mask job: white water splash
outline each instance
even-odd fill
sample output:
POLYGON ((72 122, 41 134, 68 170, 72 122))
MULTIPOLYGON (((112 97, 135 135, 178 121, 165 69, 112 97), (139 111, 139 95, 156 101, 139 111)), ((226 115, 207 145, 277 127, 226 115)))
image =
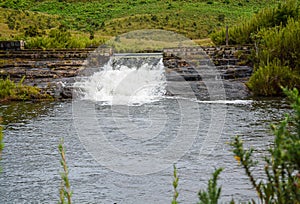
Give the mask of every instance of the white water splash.
POLYGON ((199 101, 199 100, 196 102, 201 103, 216 104, 232 104, 245 105, 252 104, 253 101, 251 100, 222 100, 206 101, 199 101))
MULTIPOLYGON (((101 71, 95 73, 90 77, 80 82, 76 82, 74 86, 80 89, 83 95, 83 99, 88 100, 105 102, 105 104, 112 105, 138 105, 159 100, 164 96, 165 92, 166 82, 163 63, 161 58, 158 63, 149 64, 149 60, 141 65, 138 63, 131 63, 130 67, 121 63, 121 64, 116 63, 116 61, 125 59, 115 59, 111 58, 101 71)), ((137 61, 140 62, 141 58, 137 61)))

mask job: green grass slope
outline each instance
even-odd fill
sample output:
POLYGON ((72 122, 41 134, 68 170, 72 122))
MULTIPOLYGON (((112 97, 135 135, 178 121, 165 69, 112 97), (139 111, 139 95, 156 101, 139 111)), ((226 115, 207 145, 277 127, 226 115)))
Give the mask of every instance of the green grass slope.
POLYGON ((2 0, 0 3, 0 25, 1 33, 0 38, 5 39, 34 37, 48 35, 51 29, 62 25, 74 35, 79 35, 95 37, 99 39, 100 36, 106 38, 135 30, 146 29, 162 29, 176 32, 182 34, 191 39, 196 39, 207 38, 214 30, 219 29, 227 25, 231 26, 238 22, 240 18, 247 18, 263 7, 273 5, 275 1, 270 3, 270 0, 190 0, 182 1, 178 0, 174 1, 166 0, 110 0, 96 0, 92 1, 82 0, 78 1, 72 0, 2 0), (37 35, 33 34, 29 36, 28 31, 37 30, 37 35))

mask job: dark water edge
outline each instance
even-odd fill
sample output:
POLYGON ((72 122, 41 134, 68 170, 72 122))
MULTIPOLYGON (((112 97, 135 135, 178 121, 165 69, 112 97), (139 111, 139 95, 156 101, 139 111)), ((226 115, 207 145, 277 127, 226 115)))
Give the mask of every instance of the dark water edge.
MULTIPOLYGON (((70 171, 70 181, 72 186, 74 203, 170 203, 172 199, 172 179, 173 171, 172 166, 156 173, 138 176, 122 174, 115 172, 96 162, 81 144, 73 123, 72 102, 46 102, 33 104, 25 103, 13 103, 0 105, 0 115, 3 119, 5 125, 4 136, 5 147, 1 164, 3 171, 0 175, 0 195, 1 203, 56 203, 59 199, 60 173, 61 169, 59 162, 58 145, 61 138, 65 140, 67 159, 70 171)), ((205 161, 199 159, 199 149, 202 143, 201 135, 205 133, 205 129, 209 120, 209 114, 205 115, 210 108, 219 104, 199 104, 204 112, 201 116, 201 125, 204 130, 199 132, 199 136, 194 142, 192 147, 177 163, 178 172, 180 177, 179 184, 179 201, 183 203, 196 203, 198 189, 206 187, 207 181, 214 168, 221 167, 225 168, 221 175, 220 183, 223 187, 222 197, 221 201, 228 203, 232 196, 238 201, 246 201, 257 197, 243 171, 234 159, 229 144, 233 135, 240 135, 245 142, 245 146, 256 148, 255 157, 260 158, 266 154, 265 149, 272 144, 273 137, 269 128, 271 122, 278 121, 283 118, 283 114, 290 111, 286 102, 281 99, 265 99, 243 104, 226 104, 226 122, 220 139, 215 147, 212 155, 205 161)), ((99 111, 99 115, 106 111, 99 111)))

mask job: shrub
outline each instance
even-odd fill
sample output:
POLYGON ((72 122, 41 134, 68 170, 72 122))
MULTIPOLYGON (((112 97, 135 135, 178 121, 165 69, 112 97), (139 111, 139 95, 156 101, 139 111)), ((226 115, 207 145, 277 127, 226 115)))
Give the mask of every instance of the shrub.
POLYGON ((254 94, 268 96, 281 94, 280 85, 291 88, 295 87, 300 88, 300 40, 299 36, 300 30, 300 20, 296 21, 293 19, 289 19, 285 27, 283 25, 266 30, 266 29, 261 30, 256 36, 257 41, 259 42, 257 55, 254 59, 254 67, 259 67, 254 73, 247 84, 254 94))
MULTIPOLYGON (((253 57, 252 62, 257 69, 251 77, 247 84, 255 95, 269 96, 280 95, 281 93, 280 85, 290 87, 288 88, 299 87, 300 81, 300 40, 299 36, 300 30, 300 18, 299 5, 298 1, 293 0, 289 0, 284 3, 279 4, 274 8, 268 8, 261 11, 248 21, 245 21, 241 24, 229 29, 229 44, 242 44, 255 43, 256 49, 256 55, 253 57)), ((225 44, 225 29, 224 29, 212 35, 212 40, 218 44, 225 44)))
POLYGON ((15 94, 15 90, 16 86, 13 82, 9 80, 9 78, 5 79, 7 80, 0 79, 0 99, 3 99, 11 96, 15 94))
POLYGON ((281 26, 273 28, 274 29, 264 30, 259 33, 259 46, 258 59, 260 63, 264 65, 269 60, 271 61, 275 59, 279 59, 281 64, 287 66, 291 67, 291 69, 295 70, 300 71, 300 39, 299 35, 300 31, 300 20, 296 21, 293 19, 289 19, 285 27, 281 26))
POLYGON ((152 15, 151 18, 152 21, 158 22, 158 17, 156 15, 152 15))
POLYGON ((225 15, 223 14, 219 14, 217 18, 219 22, 224 22, 225 20, 225 15))
POLYGON ((275 60, 271 62, 266 65, 260 66, 252 75, 247 83, 247 85, 252 92, 256 95, 265 96, 273 96, 277 95, 282 92, 280 86, 284 86, 287 87, 292 88, 296 86, 299 86, 300 82, 300 78, 298 74, 297 74, 287 66, 284 66, 280 65, 280 61, 275 59, 275 60))
POLYGON ((218 201, 220 197, 221 191, 221 187, 218 187, 217 185, 217 181, 219 177, 219 175, 223 169, 222 168, 218 168, 213 174, 213 176, 208 182, 208 186, 207 191, 201 190, 200 190, 198 194, 200 202, 199 200, 198 204, 218 204, 218 201))
MULTIPOLYGON (((254 43, 253 36, 258 33, 261 29, 266 28, 270 28, 281 25, 285 26, 290 18, 298 19, 300 15, 299 8, 299 4, 297 0, 287 0, 286 2, 278 4, 275 8, 271 7, 265 8, 255 15, 249 20, 245 20, 240 24, 229 28, 229 44, 249 44, 254 43)), ((225 28, 221 29, 223 30, 213 33, 211 37, 214 43, 218 45, 226 45, 225 38, 225 28)))

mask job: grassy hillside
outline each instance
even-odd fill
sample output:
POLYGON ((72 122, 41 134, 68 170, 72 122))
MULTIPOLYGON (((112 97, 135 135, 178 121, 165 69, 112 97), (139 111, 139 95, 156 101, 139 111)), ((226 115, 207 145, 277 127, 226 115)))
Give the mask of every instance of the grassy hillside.
POLYGON ((49 35, 50 30, 62 26, 74 35, 82 35, 86 37, 95 37, 99 40, 134 30, 145 29, 163 29, 183 34, 187 37, 193 39, 207 38, 210 33, 227 25, 234 25, 241 18, 247 18, 263 7, 271 5, 270 0, 192 0, 185 1, 155 0, 133 0, 129 1, 119 0, 96 0, 92 1, 82 0, 78 1, 72 0, 5 0, 0 1, 0 19, 1 39, 24 38, 49 35))

